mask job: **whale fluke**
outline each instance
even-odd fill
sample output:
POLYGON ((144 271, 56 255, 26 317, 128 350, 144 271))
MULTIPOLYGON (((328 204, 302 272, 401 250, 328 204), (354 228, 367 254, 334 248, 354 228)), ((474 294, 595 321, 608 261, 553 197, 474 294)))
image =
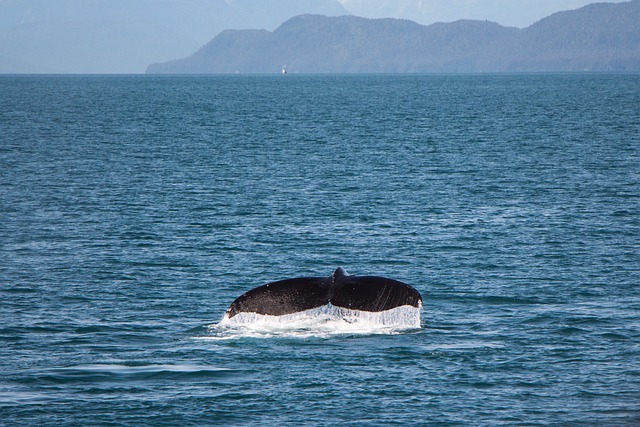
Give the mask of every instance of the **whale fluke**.
POLYGON ((340 307, 371 312, 379 312, 406 305, 418 308, 422 307, 422 299, 420 293, 414 288, 402 282, 382 277, 349 275, 343 268, 339 267, 328 277, 308 277, 289 279, 274 282, 260 286, 249 291, 237 298, 230 306, 226 313, 229 319, 240 313, 245 312, 278 316, 316 308, 329 304, 340 307))

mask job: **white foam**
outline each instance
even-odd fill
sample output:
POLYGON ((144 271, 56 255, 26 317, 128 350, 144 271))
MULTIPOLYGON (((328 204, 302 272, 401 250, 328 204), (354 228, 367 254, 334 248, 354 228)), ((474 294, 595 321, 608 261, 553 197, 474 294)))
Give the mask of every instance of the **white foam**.
POLYGON ((231 318, 226 316, 217 324, 209 326, 210 335, 202 339, 228 339, 244 337, 262 338, 277 337, 326 337, 336 335, 351 335, 394 334, 419 329, 421 309, 407 305, 380 312, 369 312, 338 307, 328 304, 328 305, 296 313, 278 316, 249 313, 240 313, 231 318))

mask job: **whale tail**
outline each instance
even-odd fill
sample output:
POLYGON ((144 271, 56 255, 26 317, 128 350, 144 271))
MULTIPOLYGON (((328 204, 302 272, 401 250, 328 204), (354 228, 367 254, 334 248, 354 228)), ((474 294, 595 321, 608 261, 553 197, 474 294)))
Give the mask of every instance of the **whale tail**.
POLYGON ((407 305, 419 308, 423 305, 420 293, 414 288, 402 282, 378 276, 351 276, 342 268, 337 268, 330 277, 308 277, 289 279, 274 282, 254 288, 237 298, 230 306, 226 313, 227 318, 231 318, 240 313, 245 312, 278 316, 308 310, 330 304, 340 307, 371 312, 380 312, 407 305))

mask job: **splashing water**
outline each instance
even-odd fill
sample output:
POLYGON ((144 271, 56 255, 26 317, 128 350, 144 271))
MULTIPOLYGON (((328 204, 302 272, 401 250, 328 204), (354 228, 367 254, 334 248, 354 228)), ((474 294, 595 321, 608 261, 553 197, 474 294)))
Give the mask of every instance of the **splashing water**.
POLYGON ((259 338, 282 337, 328 337, 338 335, 354 335, 395 334, 420 329, 420 321, 421 307, 403 306, 380 312, 369 312, 338 307, 329 304, 324 306, 296 313, 279 316, 265 315, 254 313, 241 313, 231 318, 226 315, 221 321, 208 327, 209 336, 201 338, 206 339, 229 339, 245 337, 259 338))

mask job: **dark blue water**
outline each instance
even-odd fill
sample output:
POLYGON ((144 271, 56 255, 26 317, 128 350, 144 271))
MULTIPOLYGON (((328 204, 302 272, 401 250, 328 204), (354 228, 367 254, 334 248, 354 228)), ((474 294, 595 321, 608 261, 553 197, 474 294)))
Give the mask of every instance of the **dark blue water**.
POLYGON ((0 424, 9 426, 402 425, 640 425, 640 75, 567 75, 409 76, 112 77, 0 76, 0 424), (425 298, 421 329, 398 333, 222 335, 213 328, 234 298, 252 287, 287 277, 328 275, 339 265, 354 274, 378 274, 413 284, 425 298))

